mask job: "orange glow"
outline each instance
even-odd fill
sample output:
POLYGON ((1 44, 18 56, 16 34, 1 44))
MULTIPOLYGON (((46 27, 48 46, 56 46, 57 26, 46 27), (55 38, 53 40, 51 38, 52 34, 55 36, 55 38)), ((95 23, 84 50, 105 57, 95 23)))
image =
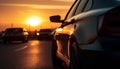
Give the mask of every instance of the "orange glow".
POLYGON ((30 16, 26 21, 25 23, 30 25, 31 26, 35 26, 39 25, 42 21, 42 19, 40 17, 36 16, 30 16))
POLYGON ((61 28, 59 28, 55 31, 60 32, 61 30, 61 33, 63 29, 61 28))

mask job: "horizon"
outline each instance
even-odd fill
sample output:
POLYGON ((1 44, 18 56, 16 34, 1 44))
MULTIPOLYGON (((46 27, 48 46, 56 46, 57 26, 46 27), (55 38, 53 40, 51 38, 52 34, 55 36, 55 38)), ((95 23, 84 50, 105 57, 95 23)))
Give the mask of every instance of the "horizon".
MULTIPOLYGON (((28 24, 26 24, 26 20, 29 18, 34 16, 36 16, 40 18, 38 22, 39 22, 39 24, 35 26, 34 23, 30 25, 34 25, 32 26, 31 27, 32 30, 40 29, 41 25, 44 29, 45 26, 46 28, 52 26, 52 27, 56 27, 60 24, 54 24, 49 21, 49 17, 53 15, 61 15, 62 19, 64 19, 65 15, 66 14, 68 10, 71 6, 74 1, 75 0, 65 0, 67 1, 61 0, 50 0, 49 2, 46 0, 16 0, 18 1, 14 0, 0 0, 0 11, 1 9, 0 13, 1 17, 0 15, 0 31, 4 30, 5 28, 13 26, 13 27, 17 27, 19 26, 23 27, 28 28, 28 24), (42 20, 41 24, 39 21, 41 21, 42 20)), ((28 23, 31 20, 29 19, 28 23)))

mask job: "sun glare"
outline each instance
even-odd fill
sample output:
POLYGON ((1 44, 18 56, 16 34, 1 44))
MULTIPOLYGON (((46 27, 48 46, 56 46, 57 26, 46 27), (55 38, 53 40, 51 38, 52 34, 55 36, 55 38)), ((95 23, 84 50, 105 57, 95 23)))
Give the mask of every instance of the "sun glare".
POLYGON ((32 16, 30 17, 26 20, 27 21, 25 22, 31 26, 35 26, 39 25, 42 21, 42 19, 40 17, 36 16, 32 16))

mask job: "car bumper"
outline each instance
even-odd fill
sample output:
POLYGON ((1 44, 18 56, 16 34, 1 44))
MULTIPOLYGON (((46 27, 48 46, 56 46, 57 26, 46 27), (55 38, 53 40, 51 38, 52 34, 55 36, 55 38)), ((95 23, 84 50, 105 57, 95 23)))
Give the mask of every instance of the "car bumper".
POLYGON ((51 39, 53 37, 51 35, 47 34, 43 34, 41 35, 40 36, 39 34, 38 39, 51 39))
POLYGON ((7 36, 3 37, 3 40, 10 41, 15 41, 24 40, 25 38, 25 36, 7 36))

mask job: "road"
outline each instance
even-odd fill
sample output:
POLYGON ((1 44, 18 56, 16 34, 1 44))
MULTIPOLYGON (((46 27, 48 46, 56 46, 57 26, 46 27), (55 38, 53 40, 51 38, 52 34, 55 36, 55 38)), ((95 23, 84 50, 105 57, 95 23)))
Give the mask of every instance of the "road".
POLYGON ((51 54, 51 41, 43 41, 35 40, 31 40, 27 43, 15 42, 9 43, 11 44, 6 44, 0 43, 0 69, 53 69, 51 54))

